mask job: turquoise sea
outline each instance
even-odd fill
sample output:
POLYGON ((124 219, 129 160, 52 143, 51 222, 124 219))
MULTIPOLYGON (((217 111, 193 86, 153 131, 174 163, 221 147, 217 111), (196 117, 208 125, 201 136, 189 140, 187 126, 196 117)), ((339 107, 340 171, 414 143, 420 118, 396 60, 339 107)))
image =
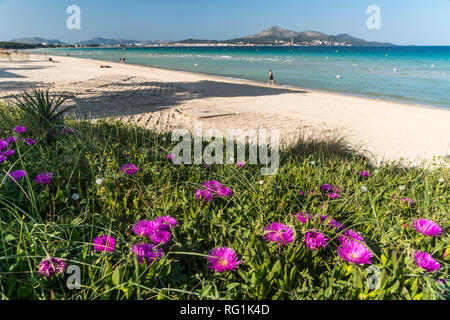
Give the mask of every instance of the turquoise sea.
POLYGON ((266 82, 268 78, 268 70, 272 68, 276 84, 296 86, 375 98, 386 99, 450 109, 450 46, 440 46, 348 47, 267 47, 250 46, 248 47, 172 47, 128 48, 124 51, 120 48, 40 49, 52 55, 60 55, 114 61, 118 62, 121 57, 126 56, 127 63, 203 73, 266 82))

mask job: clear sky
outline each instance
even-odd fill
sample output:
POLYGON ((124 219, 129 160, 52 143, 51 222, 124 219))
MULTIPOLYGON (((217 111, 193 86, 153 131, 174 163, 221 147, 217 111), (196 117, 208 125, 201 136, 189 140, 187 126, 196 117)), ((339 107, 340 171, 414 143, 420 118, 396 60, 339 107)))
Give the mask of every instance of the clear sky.
POLYGON ((95 37, 118 38, 138 40, 179 40, 189 38, 223 40, 257 33, 273 25, 297 31, 313 30, 331 34, 347 33, 367 40, 389 42, 405 45, 411 44, 422 45, 450 45, 450 0, 269 0, 121 0, 0 0, 0 42, 16 38, 38 36, 49 39, 57 39, 70 43, 95 37), (69 16, 65 11, 69 5, 78 5, 81 9, 81 30, 69 30, 66 26, 66 21, 69 16), (366 25, 368 17, 366 10, 369 5, 378 5, 381 10, 381 30, 369 30, 366 25))

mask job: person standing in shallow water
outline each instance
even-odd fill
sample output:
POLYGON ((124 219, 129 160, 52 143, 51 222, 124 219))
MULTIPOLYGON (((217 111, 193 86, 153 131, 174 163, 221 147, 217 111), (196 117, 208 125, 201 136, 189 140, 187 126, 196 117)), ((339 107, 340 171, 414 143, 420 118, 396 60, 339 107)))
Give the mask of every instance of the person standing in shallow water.
POLYGON ((269 77, 268 84, 272 84, 273 86, 274 82, 274 79, 272 70, 269 70, 269 77))

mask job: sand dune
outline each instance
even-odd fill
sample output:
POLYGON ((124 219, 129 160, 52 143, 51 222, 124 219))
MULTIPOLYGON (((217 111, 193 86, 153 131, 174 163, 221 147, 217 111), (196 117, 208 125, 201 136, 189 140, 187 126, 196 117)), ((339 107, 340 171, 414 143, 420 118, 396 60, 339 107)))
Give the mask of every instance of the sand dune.
POLYGON ((338 130, 346 134, 351 143, 360 146, 375 156, 377 161, 407 159, 416 162, 424 159, 431 160, 437 156, 449 159, 450 155, 450 111, 444 110, 323 92, 306 89, 275 86, 192 73, 68 57, 55 57, 55 64, 37 56, 32 55, 30 61, 0 59, 0 98, 7 98, 21 90, 32 86, 51 88, 52 92, 63 93, 69 96, 67 103, 76 106, 77 116, 87 116, 95 119, 114 117, 146 127, 169 130, 180 126, 191 128, 194 120, 201 119, 204 128, 233 129, 264 128, 281 130, 282 138, 289 142, 295 135, 325 135, 338 130), (112 68, 99 68, 107 64, 112 68))

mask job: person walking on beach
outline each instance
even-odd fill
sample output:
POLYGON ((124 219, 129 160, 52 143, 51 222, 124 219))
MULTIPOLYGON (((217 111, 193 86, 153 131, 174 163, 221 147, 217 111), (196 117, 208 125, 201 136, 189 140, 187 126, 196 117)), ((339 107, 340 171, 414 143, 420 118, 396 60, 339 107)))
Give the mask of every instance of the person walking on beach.
POLYGON ((269 78, 268 82, 269 86, 271 82, 272 86, 274 83, 274 79, 272 70, 269 70, 269 78))

